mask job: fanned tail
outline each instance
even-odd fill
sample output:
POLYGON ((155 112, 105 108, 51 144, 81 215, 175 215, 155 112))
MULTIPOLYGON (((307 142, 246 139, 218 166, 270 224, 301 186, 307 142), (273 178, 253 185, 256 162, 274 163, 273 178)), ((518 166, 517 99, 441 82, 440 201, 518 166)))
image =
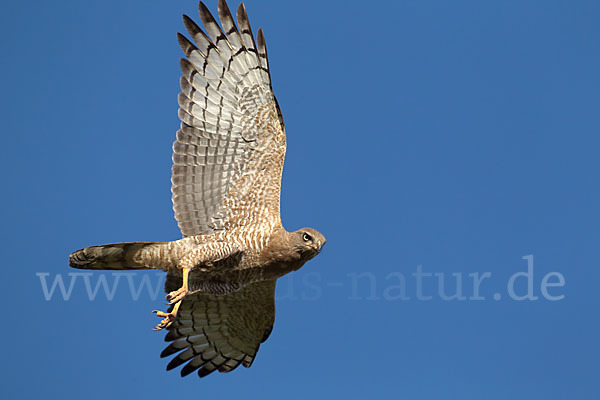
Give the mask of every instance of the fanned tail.
POLYGON ((155 267, 144 265, 136 261, 136 256, 145 247, 162 243, 163 242, 132 242, 130 243, 121 243, 92 246, 81 249, 72 253, 69 258, 69 265, 74 268, 80 269, 121 270, 150 269, 154 269, 155 267))

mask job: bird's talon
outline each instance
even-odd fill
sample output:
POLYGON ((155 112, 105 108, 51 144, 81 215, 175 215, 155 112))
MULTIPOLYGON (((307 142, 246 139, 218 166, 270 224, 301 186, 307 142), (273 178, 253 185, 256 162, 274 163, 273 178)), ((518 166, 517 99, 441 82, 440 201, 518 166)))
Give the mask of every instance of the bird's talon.
POLYGON ((171 314, 158 310, 153 310, 152 313, 154 313, 159 317, 166 317, 171 314))
POLYGON ((159 317, 164 317, 164 319, 158 324, 153 328, 153 330, 158 331, 163 329, 166 328, 172 324, 175 319, 175 314, 171 313, 167 313, 162 311, 156 310, 151 311, 156 314, 159 317))
POLYGON ((178 302, 180 301, 187 295, 188 291, 185 287, 181 287, 181 288, 166 295, 166 300, 170 303, 168 304, 173 304, 178 302))

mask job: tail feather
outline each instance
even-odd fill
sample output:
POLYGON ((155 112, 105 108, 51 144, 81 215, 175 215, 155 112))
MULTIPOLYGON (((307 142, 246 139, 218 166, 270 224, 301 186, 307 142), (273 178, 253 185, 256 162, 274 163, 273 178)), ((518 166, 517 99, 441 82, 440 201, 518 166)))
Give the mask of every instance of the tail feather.
POLYGON ((162 242, 132 242, 130 243, 122 243, 92 246, 81 249, 72 253, 69 257, 69 265, 74 268, 81 269, 122 270, 147 269, 152 269, 152 267, 136 262, 136 256, 141 250, 147 246, 158 244, 162 242))

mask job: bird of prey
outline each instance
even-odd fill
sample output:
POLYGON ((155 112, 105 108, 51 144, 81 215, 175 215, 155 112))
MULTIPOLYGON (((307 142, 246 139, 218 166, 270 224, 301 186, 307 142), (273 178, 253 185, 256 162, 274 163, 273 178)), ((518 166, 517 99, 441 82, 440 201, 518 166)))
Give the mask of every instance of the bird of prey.
POLYGON ((154 329, 169 331, 164 339, 170 343, 160 355, 165 357, 177 354, 167 366, 167 371, 185 363, 181 371, 182 377, 196 371, 201 378, 214 371, 229 372, 241 365, 250 367, 262 342, 268 338, 273 326, 275 314, 274 293, 277 278, 297 269, 319 253, 326 240, 322 234, 310 227, 288 233, 283 227, 280 216, 280 191, 286 144, 285 130, 281 112, 272 89, 264 32, 259 28, 255 41, 243 2, 237 10, 237 26, 225 1, 219 0, 218 7, 220 26, 203 3, 199 3, 199 14, 204 26, 204 31, 184 14, 183 21, 192 41, 178 33, 179 43, 186 57, 181 59, 181 92, 178 98, 181 125, 173 146, 172 197, 176 219, 183 235, 182 239, 169 242, 132 242, 87 247, 70 254, 70 267, 85 269, 160 269, 167 272, 165 290, 171 306, 167 312, 153 310, 162 320, 154 329))

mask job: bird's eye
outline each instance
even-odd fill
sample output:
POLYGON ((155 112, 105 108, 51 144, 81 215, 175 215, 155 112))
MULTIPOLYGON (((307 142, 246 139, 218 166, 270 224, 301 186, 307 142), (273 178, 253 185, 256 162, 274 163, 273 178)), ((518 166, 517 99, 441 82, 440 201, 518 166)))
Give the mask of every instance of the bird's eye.
POLYGON ((312 239, 312 238, 308 233, 304 233, 303 236, 303 240, 308 242, 309 241, 313 240, 312 239))

